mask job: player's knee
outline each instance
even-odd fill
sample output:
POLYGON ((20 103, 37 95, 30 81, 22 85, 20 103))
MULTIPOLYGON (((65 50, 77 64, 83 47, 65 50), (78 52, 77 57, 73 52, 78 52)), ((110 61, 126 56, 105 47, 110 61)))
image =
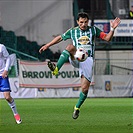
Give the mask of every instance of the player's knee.
POLYGON ((10 95, 6 95, 5 98, 6 101, 10 102, 12 99, 10 95))
POLYGON ((82 91, 84 94, 88 94, 89 86, 88 84, 82 84, 81 89, 82 87, 82 91))
POLYGON ((88 94, 88 88, 82 88, 82 92, 86 95, 88 94))
POLYGON ((73 55, 75 54, 76 50, 75 46, 72 44, 68 44, 66 48, 67 52, 68 50, 70 54, 73 55))

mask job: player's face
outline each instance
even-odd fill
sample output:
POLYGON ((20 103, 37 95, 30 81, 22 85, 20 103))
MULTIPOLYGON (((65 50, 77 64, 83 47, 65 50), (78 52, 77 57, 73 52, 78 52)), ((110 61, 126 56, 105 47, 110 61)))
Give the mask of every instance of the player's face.
POLYGON ((77 22, 81 30, 86 30, 88 25, 89 20, 86 18, 79 18, 79 20, 77 20, 77 22))

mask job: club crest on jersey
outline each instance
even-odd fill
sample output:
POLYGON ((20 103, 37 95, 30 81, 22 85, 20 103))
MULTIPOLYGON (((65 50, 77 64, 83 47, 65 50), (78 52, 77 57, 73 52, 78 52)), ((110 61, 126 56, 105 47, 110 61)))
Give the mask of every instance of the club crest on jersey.
POLYGON ((78 39, 78 43, 82 44, 80 45, 85 45, 89 43, 90 41, 88 36, 82 36, 78 39))

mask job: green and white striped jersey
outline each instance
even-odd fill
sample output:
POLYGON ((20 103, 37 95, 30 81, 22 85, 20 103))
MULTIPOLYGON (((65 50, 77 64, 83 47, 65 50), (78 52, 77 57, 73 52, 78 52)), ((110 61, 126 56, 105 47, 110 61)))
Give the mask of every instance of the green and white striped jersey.
POLYGON ((87 28, 88 29, 84 31, 82 30, 78 27, 71 28, 68 30, 63 34, 62 33, 62 38, 64 41, 68 39, 72 39, 73 43, 73 45, 77 48, 82 47, 87 51, 89 55, 93 57, 94 55, 95 46, 95 42, 94 41, 95 37, 99 37, 101 32, 102 32, 101 30, 94 26, 90 27, 89 25, 87 28))

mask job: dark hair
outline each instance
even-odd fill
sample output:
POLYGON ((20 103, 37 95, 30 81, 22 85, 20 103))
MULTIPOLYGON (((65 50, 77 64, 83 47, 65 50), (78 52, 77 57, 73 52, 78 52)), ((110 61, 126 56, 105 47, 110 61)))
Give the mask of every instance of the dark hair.
POLYGON ((79 20, 79 18, 85 18, 89 19, 89 18, 88 14, 84 12, 80 12, 79 14, 78 12, 77 20, 79 20))

